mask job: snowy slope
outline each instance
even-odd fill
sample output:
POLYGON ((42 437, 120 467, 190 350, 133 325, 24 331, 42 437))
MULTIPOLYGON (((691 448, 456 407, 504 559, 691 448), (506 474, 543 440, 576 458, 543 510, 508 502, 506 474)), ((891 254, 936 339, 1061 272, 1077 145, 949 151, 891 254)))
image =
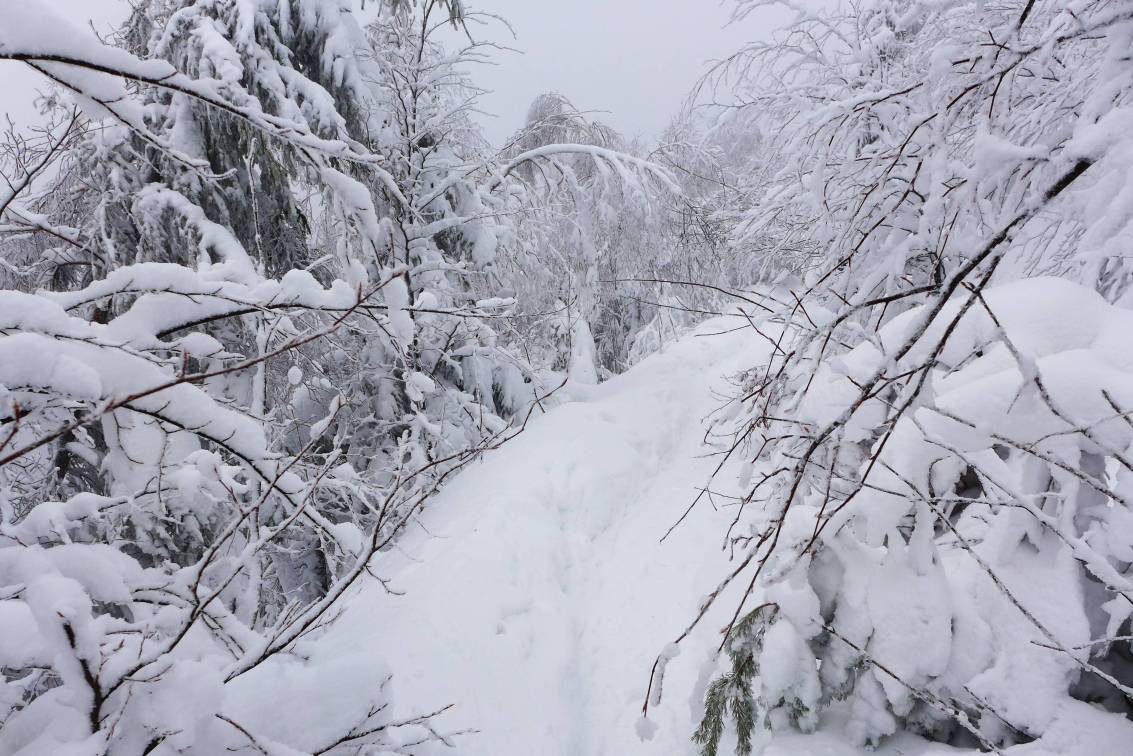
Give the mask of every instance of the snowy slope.
MULTIPOLYGON (((451 703, 455 707, 441 718, 444 730, 476 730, 459 738, 455 752, 466 756, 692 756, 697 751, 690 741, 711 656, 737 596, 726 594, 668 666, 662 703, 649 711, 658 728, 651 741, 637 735, 642 698, 654 657, 685 628, 705 593, 718 582, 729 564, 719 547, 731 513, 703 501, 665 543, 658 541, 690 503, 717 463, 703 443, 706 418, 731 390, 728 377, 765 359, 767 344, 749 330, 726 333, 736 322, 718 318, 601 387, 575 388, 568 402, 533 420, 524 434, 453 480, 396 550, 375 560, 373 571, 405 595, 390 595, 373 582, 352 599, 339 623, 319 643, 320 653, 340 658, 380 654, 392 669, 397 702, 424 710, 451 703)), ((855 756, 866 753, 847 744, 836 711, 815 735, 783 735, 767 746, 766 756, 855 756)), ((1020 756, 1103 753, 1117 745, 1089 741, 1079 711, 1040 742, 1007 750, 1020 756)), ((905 735, 890 739, 875 753, 943 756, 962 752, 905 735)), ((737 476, 726 469, 713 486, 717 492, 737 476)))

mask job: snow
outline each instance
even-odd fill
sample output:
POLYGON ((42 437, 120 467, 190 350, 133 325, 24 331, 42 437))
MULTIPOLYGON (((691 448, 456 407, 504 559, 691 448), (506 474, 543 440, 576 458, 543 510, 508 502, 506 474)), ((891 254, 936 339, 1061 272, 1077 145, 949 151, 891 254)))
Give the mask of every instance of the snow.
MULTIPOLYGON (((95 193, 44 194, 30 211, 1 201, 17 249, 41 230, 105 260, 69 282, 0 260, 21 289, 84 287, 77 292, 0 292, 0 426, 0 586, 0 752, 364 752, 570 755, 694 754, 690 733, 725 697, 736 722, 721 753, 749 740, 742 710, 754 691, 757 747, 767 754, 965 754, 912 733, 1016 756, 1074 756, 1130 750, 1129 701, 1127 633, 1133 517, 1133 354, 1125 253, 1130 237, 1128 19, 1078 2, 1073 24, 1049 6, 1016 19, 966 3, 915 5, 903 19, 858 9, 829 21, 801 15, 779 48, 748 49, 756 77, 736 71, 740 101, 780 76, 789 91, 757 95, 766 113, 689 144, 751 153, 693 160, 742 200, 721 199, 644 155, 595 121, 485 157, 469 124, 477 89, 460 67, 480 59, 476 44, 448 58, 404 3, 391 11, 380 42, 366 43, 344 0, 196 0, 154 15, 144 56, 112 48, 45 8, 1 0, 0 54, 51 77, 97 127, 74 149, 95 193), (794 298, 806 320, 732 313, 678 337, 691 318, 724 308, 717 299, 663 292, 611 329, 614 297, 689 283, 622 276, 665 276, 718 241, 671 246, 667 188, 709 225, 742 267, 724 263, 718 278, 816 284, 813 294, 746 292, 779 305, 794 298), (307 220, 270 266, 261 246, 260 195, 283 224, 307 220), (250 200, 199 191, 236 175, 228 137, 257 131, 243 158, 250 200), (954 61, 1002 15, 1004 47, 965 66, 954 61), (759 381, 775 331, 798 337, 771 385, 759 381), (965 82, 1005 64, 990 101, 965 82), (850 56, 819 39, 855 31, 861 46, 850 56), (527 204, 565 202, 562 226, 527 204), (250 218, 257 244, 253 259, 236 229, 250 218), (720 681, 724 647, 738 678, 720 681), (495 451, 509 428, 521 437, 495 451)), ((696 737, 714 743, 721 730, 709 722, 696 737)), ((740 18, 764 0, 734 0, 740 18)))
POLYGON ((1046 735, 1038 741, 1008 749, 1009 756, 1093 756, 1103 754, 1119 754, 1128 753, 1133 742, 1133 724, 1126 720, 1118 720, 1094 707, 1078 701, 1067 701, 1057 712, 1046 735))
MULTIPOLYGON (((678 647, 672 643, 729 564, 719 544, 733 513, 702 501, 664 543, 659 540, 688 506, 717 463, 702 442, 705 421, 731 389, 728 377, 766 358, 767 342, 749 330, 717 335, 735 321, 713 320, 620 376, 598 386, 570 385, 568 401, 533 419, 522 435, 451 481, 394 551, 376 557, 371 567, 398 595, 372 584, 346 602, 346 613, 319 643, 327 655, 353 654, 370 643, 388 659, 399 700, 455 708, 441 718, 444 730, 475 729, 460 738, 458 752, 467 756, 631 756, 635 754, 696 754, 689 737, 700 714, 703 676, 737 596, 726 592, 698 630, 678 647), (659 653, 666 661, 664 695, 645 721, 640 712, 652 662, 659 653)), ((810 739, 784 736, 798 747, 775 746, 768 754, 865 754, 825 734, 810 739)), ((895 741, 911 755, 929 746, 906 736, 895 741)), ((798 654, 787 665, 806 663, 794 633, 782 642, 798 654)), ((715 483, 738 478, 738 466, 715 483)), ((793 599, 810 606, 814 594, 793 599)))
MULTIPOLYGON (((346 601, 343 617, 317 645, 328 658, 358 653, 370 644, 387 659, 399 699, 430 708, 454 705, 440 720, 443 731, 473 730, 460 737, 459 752, 468 756, 696 754, 689 737, 702 711, 701 696, 715 668, 713 656, 737 595, 726 591, 697 630, 678 646, 673 641, 729 564, 719 542, 732 514, 703 500, 668 539, 659 540, 687 507, 717 462, 703 442, 705 423, 733 388, 728 376, 767 358, 767 342, 750 331, 730 331, 731 320, 711 320, 622 375, 598 386, 570 383, 565 401, 531 421, 525 433, 451 481, 394 550, 375 557, 371 570, 388 583, 389 591, 373 583, 346 601), (644 692, 655 657, 664 671, 664 694, 641 716, 644 692)), ((915 686, 934 686, 958 674, 1017 722, 1047 733, 1037 742, 1004 750, 1007 756, 1063 756, 1121 752, 1097 747, 1123 725, 1081 703, 1055 703, 1075 664, 1033 644, 1008 654, 1020 637, 1042 638, 996 596, 986 577, 962 551, 947 557, 954 585, 945 582, 941 565, 858 549, 852 558, 870 565, 847 573, 864 583, 841 586, 846 604, 859 602, 869 615, 869 650, 915 686), (1078 742, 1074 733, 1095 716, 1099 732, 1078 742), (962 659, 991 644, 1000 650, 994 657, 962 659), (1084 720, 1066 708, 1085 708, 1084 720)), ((871 752, 853 745, 855 732, 892 732, 898 725, 889 706, 906 713, 913 702, 908 690, 877 670, 869 670, 852 700, 829 709, 811 736, 785 731, 761 735, 766 756, 856 756, 871 752)), ((768 631, 760 682, 766 692, 807 696, 818 691, 816 678, 799 670, 812 658, 805 649, 819 600, 804 580, 788 577, 767 591, 786 616, 768 631), (789 690, 799 678, 809 681, 807 691, 789 690)), ((1065 642, 1077 643, 1089 635, 1079 619, 1044 604, 1043 587, 1067 569, 1042 564, 1037 557, 998 567, 1014 589, 1065 642)), ((872 752, 942 756, 967 752, 898 732, 872 752)), ((717 478, 713 490, 727 495, 727 484, 740 482, 746 465, 738 461, 717 478)))
MULTIPOLYGON (((346 651, 370 636, 388 655, 399 700, 456 707, 442 719, 448 729, 475 728, 478 732, 463 737, 458 751, 466 755, 541 754, 587 755, 692 752, 688 737, 694 727, 688 697, 724 617, 712 617, 692 649, 669 645, 693 615, 704 592, 727 565, 718 543, 730 515, 703 502, 664 544, 658 540, 686 508, 716 463, 700 443, 705 418, 721 401, 714 392, 729 389, 725 376, 762 358, 765 346, 758 337, 743 332, 726 336, 689 336, 620 377, 598 386, 573 386, 567 402, 532 420, 525 433, 450 483, 396 550, 375 559, 372 570, 405 596, 388 595, 375 585, 348 603, 348 610, 324 641, 346 651), (650 743, 639 739, 636 729, 654 655, 668 656, 667 696, 649 716, 659 729, 650 743)), ((721 330, 719 322, 705 324, 700 334, 721 330)))
MULTIPOLYGON (((228 701, 237 717, 273 735, 275 740, 294 744, 312 753, 327 745, 326 732, 347 731, 365 717, 366 710, 359 711, 357 691, 388 694, 388 669, 376 657, 361 650, 338 650, 332 655, 319 655, 320 650, 299 645, 304 658, 290 655, 271 660, 254 675, 238 681, 226 690, 228 701), (302 706, 286 706, 286 716, 280 717, 280 698, 262 694, 266 686, 277 691, 286 691, 289 697, 302 702, 302 706)), ((378 704, 386 703, 379 697, 378 704)))
POLYGON ((0 627, 4 627, 4 641, 0 646, 0 667, 17 669, 36 664, 48 663, 50 656, 44 647, 37 624, 30 608, 23 601, 0 601, 0 627))

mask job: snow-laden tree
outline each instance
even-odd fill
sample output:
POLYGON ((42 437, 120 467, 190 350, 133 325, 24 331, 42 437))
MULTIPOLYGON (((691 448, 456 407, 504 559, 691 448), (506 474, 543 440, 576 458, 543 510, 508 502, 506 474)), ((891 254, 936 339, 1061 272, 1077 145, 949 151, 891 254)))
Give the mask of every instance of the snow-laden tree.
MULTIPOLYGON (((732 245, 767 283, 751 322, 775 346, 773 363, 752 370, 719 425, 733 436, 725 456, 748 459, 734 524, 724 540, 736 563, 682 637, 690 633, 725 586, 735 582, 744 594, 721 644, 749 675, 710 699, 698 739, 711 754, 739 701, 768 727, 815 727, 817 712, 844 700, 852 739, 871 744, 903 728, 989 750, 1039 737, 1056 721, 1100 721, 1092 711, 1133 712, 1133 666, 1130 662, 1130 410, 1126 310, 1109 304, 1125 291, 1133 70, 1128 55, 1133 9, 1129 2, 885 2, 804 12, 773 42, 750 45, 719 71, 735 85, 729 105, 760 139, 750 206, 733 234, 732 245), (1015 281, 1040 272, 1064 277, 1015 281)), ((743 0, 740 16, 770 3, 743 0)))
MULTIPOLYGON (((9 204, 7 216, 33 234, 63 241, 34 263, 51 289, 89 284, 146 262, 225 266, 226 280, 251 286, 264 278, 310 267, 326 281, 339 275, 361 290, 380 278, 392 281, 378 296, 386 310, 404 301, 404 282, 393 274, 395 263, 380 256, 379 205, 366 183, 374 180, 397 194, 390 175, 360 139, 369 132, 360 105, 370 100, 353 52, 365 40, 345 7, 335 3, 245 4, 201 1, 140 4, 121 33, 122 48, 68 41, 45 46, 46 13, 29 14, 10 32, 5 54, 43 72, 84 108, 88 133, 62 161, 52 188, 26 211, 23 205, 9 204), (122 85, 123 80, 141 84, 136 97, 122 85)), ((215 389, 254 417, 287 419, 267 431, 273 443, 286 441, 293 452, 305 443, 303 426, 318 420, 340 393, 350 407, 364 400, 343 380, 339 391, 323 389, 323 407, 290 390, 286 366, 277 361, 229 374, 215 389)), ((42 459, 47 497, 120 488, 114 441, 96 433, 80 443, 65 435, 42 459)), ((234 354, 261 355, 295 331, 285 314, 262 313, 252 299, 167 326, 163 336, 201 330, 234 354)), ((312 597, 324 592, 331 577, 317 540, 301 535, 274 554, 261 599, 276 612, 296 590, 312 597)), ((82 313, 97 323, 108 320, 149 289, 138 283, 84 303, 82 313)), ((184 543, 191 530, 160 534, 167 551, 148 554, 152 559, 199 557, 207 537, 184 543)), ((384 326, 373 329, 388 353, 404 352, 409 336, 384 326)), ((319 502, 336 519, 358 517, 339 501, 319 502)), ((357 329, 349 329, 346 341, 367 338, 357 329)), ((165 530, 159 519, 147 529, 165 530)))
POLYGON ((641 151, 611 128, 581 112, 560 93, 546 93, 537 97, 530 106, 524 127, 513 136, 505 152, 511 156, 554 155, 553 159, 516 165, 515 174, 521 178, 535 204, 523 229, 525 243, 510 260, 525 304, 533 313, 553 315, 537 321, 543 339, 555 345, 554 365, 581 383, 591 383, 627 368, 634 337, 654 309, 642 280, 660 254, 665 199, 680 192, 678 185, 659 163, 631 156, 641 151))
POLYGON ((559 93, 538 96, 529 109, 526 126, 514 135, 509 152, 532 151, 542 144, 569 141, 629 151, 666 170, 662 190, 647 190, 601 169, 582 154, 561 161, 551 172, 534 166, 519 172, 541 200, 531 222, 524 223, 521 240, 535 240, 504 261, 525 272, 518 285, 523 304, 538 312, 555 312, 559 316, 542 323, 556 347, 555 364, 564 370, 573 364, 577 374, 606 376, 622 371, 736 297, 749 296, 742 289, 755 279, 750 255, 737 253, 728 243, 730 230, 750 204, 752 155, 758 142, 742 122, 730 118, 711 123, 695 109, 686 109, 673 121, 650 152, 582 112, 559 93))
MULTIPOLYGON (((139 5, 122 34, 123 45, 150 60, 125 60, 102 48, 93 62, 143 84, 141 109, 109 96, 112 121, 100 123, 65 162, 51 194, 37 202, 33 216, 12 206, 13 230, 71 240, 37 259, 44 283, 57 287, 96 279, 122 265, 153 260, 186 264, 247 257, 243 282, 305 268, 325 282, 337 276, 363 287, 366 281, 392 279, 378 296, 390 323, 357 321, 331 339, 297 353, 291 369, 280 361, 228 379, 225 392, 256 416, 275 420, 272 433, 294 450, 304 442, 306 429, 338 403, 341 414, 333 430, 350 430, 349 458, 367 482, 382 489, 407 454, 422 464, 470 448, 499 431, 535 395, 513 360, 493 348, 494 334, 479 313, 475 298, 453 280, 490 269, 496 241, 486 193, 463 179, 441 139, 421 162, 419 125, 469 138, 467 83, 456 68, 462 57, 449 58, 430 40, 437 25, 450 23, 454 10, 440 2, 382 6, 368 40, 344 4, 318 2, 242 4, 204 1, 139 5), (161 72, 158 61, 171 63, 176 77, 161 72), (414 33, 420 23, 429 31, 429 42, 414 33)), ((263 352, 287 320, 255 313, 254 307, 237 305, 195 324, 240 353, 263 352)), ((315 543, 291 545, 278 590, 322 591, 328 578, 315 543)), ((338 497, 318 504, 338 519, 369 517, 338 497)), ((61 75, 81 92, 88 83, 71 65, 61 75)), ((11 55, 52 72, 51 64, 15 49, 11 55)), ((498 316, 508 302, 489 298, 487 317, 498 316)), ((124 301, 109 299, 91 305, 110 313, 124 301)))
MULTIPOLYGON (((12 11, 0 36, 0 57, 25 62, 59 85, 61 101, 78 107, 37 145, 14 145, 9 162, 17 167, 2 199, 5 271, 25 292, 4 291, 0 301, 0 596, 5 631, 0 751, 49 753, 73 746, 85 752, 214 753, 232 749, 321 753, 378 747, 400 753, 425 740, 444 740, 424 713, 396 714, 381 664, 369 661, 346 670, 306 642, 334 617, 337 599, 368 571, 369 556, 389 545, 447 475, 509 432, 505 422, 467 393, 422 374, 415 317, 426 312, 460 323, 481 316, 475 304, 410 301, 410 287, 424 261, 396 256, 390 207, 417 219, 428 203, 412 206, 377 146, 388 136, 377 68, 365 71, 367 41, 344 5, 334 2, 185 2, 140 4, 115 49, 73 30, 43 7, 12 11), (327 696, 331 679, 351 692, 347 700, 327 696), (46 193, 31 187, 50 166, 46 193)), ((401 3, 385 16, 415 11, 401 3)))
POLYGON ((759 153, 759 139, 736 118, 705 118, 694 97, 666 129, 648 157, 667 168, 681 191, 664 195, 659 214, 648 235, 639 234, 634 254, 623 255, 621 277, 614 280, 613 296, 634 301, 641 319, 629 345, 628 362, 635 363, 706 316, 724 314, 736 300, 752 300, 747 287, 759 278, 751 254, 739 253, 729 242, 731 229, 749 207, 755 183, 750 172, 759 164, 751 158, 759 153))
MULTIPOLYGON (((532 368, 503 347, 492 323, 508 313, 515 300, 500 282, 496 262, 500 249, 514 243, 516 214, 523 209, 505 192, 492 192, 486 180, 490 150, 471 118, 480 91, 470 79, 470 67, 484 62, 492 47, 474 40, 449 52, 437 41, 448 20, 441 3, 428 0, 419 11, 402 7, 385 14, 368 28, 374 75, 367 81, 386 108, 373 148, 383 157, 405 202, 393 207, 388 230, 388 255, 406 267, 414 334, 408 358, 413 369, 441 387, 463 392, 465 399, 452 403, 453 391, 428 389, 429 398, 414 399, 429 406, 429 413, 450 425, 436 441, 450 445, 469 442, 451 438, 468 418, 475 417, 474 425, 499 423, 491 417, 512 418, 532 399, 532 368), (454 308, 483 311, 484 317, 452 317, 445 314, 454 308)), ((468 10, 467 21, 481 18, 468 10)))

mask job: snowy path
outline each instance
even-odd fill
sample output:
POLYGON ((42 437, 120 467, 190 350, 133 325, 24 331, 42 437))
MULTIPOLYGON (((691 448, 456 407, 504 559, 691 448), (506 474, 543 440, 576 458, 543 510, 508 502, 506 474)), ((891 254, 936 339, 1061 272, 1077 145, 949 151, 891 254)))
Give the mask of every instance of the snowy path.
MULTIPOLYGON (((727 390, 726 376, 760 359, 765 347, 747 331, 723 336, 687 337, 621 376, 532 421, 523 435, 454 480, 423 519, 424 527, 404 537, 400 554, 377 561, 376 570, 408 595, 391 598, 372 588, 353 601, 334 637, 348 644, 372 636, 393 667, 398 701, 457 703, 445 722, 451 727, 475 726, 480 732, 462 740, 459 753, 477 756, 673 753, 655 742, 641 743, 634 728, 653 657, 691 618, 700 597, 720 578, 725 564, 718 548, 727 515, 703 504, 663 545, 657 540, 688 505, 716 462, 703 457, 703 418, 721 403, 712 390, 727 390)), ((688 698, 704 657, 690 648, 668 668, 666 700, 655 718, 662 730, 657 737, 686 744, 691 725, 688 698)), ((700 329, 705 333, 724 329, 719 320, 700 329)), ((702 644, 716 634, 709 623, 702 644)))
MULTIPOLYGON (((361 651, 370 643, 393 666, 396 701, 421 706, 457 704, 442 720, 447 729, 475 728, 478 732, 459 740, 460 756, 611 756, 695 754, 688 738, 694 727, 690 698, 735 597, 725 596, 667 669, 664 701, 649 715, 659 728, 652 741, 642 742, 634 731, 653 658, 688 623, 702 597, 724 575, 727 564, 719 548, 730 515, 703 502, 664 544, 658 540, 688 505, 715 465, 702 444, 705 417, 720 405, 730 375, 763 359, 768 345, 747 331, 715 336, 736 321, 713 321, 617 378, 533 420, 526 433, 453 480, 395 553, 376 560, 375 570, 407 595, 397 598, 371 586, 350 602, 346 615, 325 641, 344 655, 361 651)), ((805 746, 789 737, 767 751, 768 756, 803 753, 841 756, 860 753, 830 736, 807 737, 805 746)), ((735 478, 724 474, 716 486, 735 478)))

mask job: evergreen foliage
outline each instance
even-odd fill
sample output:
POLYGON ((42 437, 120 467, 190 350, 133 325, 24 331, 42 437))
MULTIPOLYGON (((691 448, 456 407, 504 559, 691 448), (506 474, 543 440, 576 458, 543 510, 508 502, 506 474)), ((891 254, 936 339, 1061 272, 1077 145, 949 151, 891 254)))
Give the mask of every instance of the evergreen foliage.
POLYGON ((759 658, 762 652, 764 637, 769 626, 776 621, 779 609, 775 605, 767 604, 756 608, 737 622, 727 647, 727 655, 730 661, 730 671, 714 679, 708 687, 704 701, 704 714, 692 740, 701 746, 702 756, 717 756, 727 717, 731 717, 736 738, 736 755, 747 756, 752 753, 752 734, 759 715, 759 703, 753 695, 753 685, 759 673, 759 658))

